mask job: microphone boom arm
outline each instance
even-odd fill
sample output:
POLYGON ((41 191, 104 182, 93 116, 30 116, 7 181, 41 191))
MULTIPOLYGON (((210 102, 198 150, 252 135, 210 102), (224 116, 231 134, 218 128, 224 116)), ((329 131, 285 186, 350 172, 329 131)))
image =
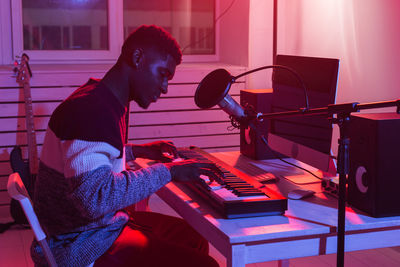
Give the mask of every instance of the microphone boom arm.
POLYGON ((280 65, 268 65, 270 66, 265 66, 254 69, 243 73, 237 76, 232 78, 232 83, 236 81, 237 79, 241 77, 249 74, 255 72, 266 69, 274 68, 277 69, 283 69, 287 70, 293 74, 295 74, 294 75, 301 85, 304 91, 305 103, 305 109, 309 110, 309 104, 307 90, 303 80, 297 72, 291 68, 286 66, 280 65))

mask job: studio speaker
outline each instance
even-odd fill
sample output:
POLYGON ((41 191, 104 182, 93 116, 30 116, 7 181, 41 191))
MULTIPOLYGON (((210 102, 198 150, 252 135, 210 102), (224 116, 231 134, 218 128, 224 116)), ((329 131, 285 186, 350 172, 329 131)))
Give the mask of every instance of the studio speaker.
MULTIPOLYGON (((264 144, 259 135, 265 135, 266 139, 268 135, 269 121, 265 120, 258 123, 255 126, 257 130, 254 130, 249 127, 245 127, 241 126, 240 133, 240 150, 241 154, 253 159, 257 160, 275 158, 271 152, 264 144)), ((245 90, 240 90, 240 106, 247 107, 252 109, 256 112, 267 113, 271 112, 272 97, 273 89, 256 89, 252 90, 249 89, 245 90)))
POLYGON ((349 154, 350 160, 350 168, 348 180, 348 203, 354 207, 359 209, 374 217, 383 217, 400 215, 400 126, 400 115, 395 113, 376 113, 372 114, 362 114, 352 115, 350 119, 350 128, 349 132, 350 140, 349 154))

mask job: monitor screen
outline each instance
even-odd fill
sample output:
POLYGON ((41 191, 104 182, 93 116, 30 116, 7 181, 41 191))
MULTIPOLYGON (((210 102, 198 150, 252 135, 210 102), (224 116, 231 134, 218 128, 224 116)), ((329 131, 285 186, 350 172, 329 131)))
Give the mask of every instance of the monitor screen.
MULTIPOLYGON (((332 169, 331 144, 333 127, 326 115, 321 115, 303 116, 299 116, 275 119, 271 120, 270 129, 268 139, 271 148, 287 156, 297 159, 323 171, 332 173, 337 171, 332 169)), ((276 64, 286 66, 297 72, 302 79, 306 87, 310 109, 324 107, 335 103, 339 64, 339 59, 281 55, 277 55, 276 64)), ((303 86, 292 72, 284 69, 274 69, 272 77, 273 92, 272 105, 272 112, 277 112, 297 110, 306 106, 303 86)))

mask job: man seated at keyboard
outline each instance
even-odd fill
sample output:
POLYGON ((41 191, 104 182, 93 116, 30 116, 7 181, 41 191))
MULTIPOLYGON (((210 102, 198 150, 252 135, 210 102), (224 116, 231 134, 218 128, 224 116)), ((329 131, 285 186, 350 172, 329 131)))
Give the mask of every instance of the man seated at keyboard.
MULTIPOLYGON (((176 65, 181 63, 182 54, 176 41, 164 30, 156 26, 141 26, 127 38, 122 48, 121 55, 116 63, 101 80, 91 79, 60 104, 51 116, 42 150, 39 172, 35 185, 34 206, 40 221, 48 236, 48 242, 59 266, 86 266, 94 262, 94 266, 218 266, 215 260, 208 255, 208 242, 186 223, 181 219, 150 212, 134 212, 129 214, 123 209, 148 197, 170 181, 187 182, 205 182, 198 177, 203 174, 215 179, 220 174, 215 165, 194 160, 171 161, 176 155, 176 148, 171 142, 161 141, 143 145, 124 144, 126 131, 125 118, 129 102, 133 100, 141 107, 145 109, 167 91, 168 81, 174 76, 176 65), (124 169, 125 162, 139 157, 165 161, 150 167, 135 171, 124 169)), ((46 261, 38 243, 34 240, 31 249, 33 261, 38 265, 45 265, 46 261)))

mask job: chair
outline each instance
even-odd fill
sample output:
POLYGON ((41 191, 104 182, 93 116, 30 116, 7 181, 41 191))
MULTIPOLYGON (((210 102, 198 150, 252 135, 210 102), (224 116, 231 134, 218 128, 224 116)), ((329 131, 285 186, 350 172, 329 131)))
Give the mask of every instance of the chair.
POLYGON ((31 200, 23 183, 21 179, 19 174, 17 172, 10 175, 8 180, 7 189, 10 197, 16 200, 20 203, 30 225, 34 233, 36 239, 42 248, 48 264, 52 267, 57 265, 53 255, 50 249, 46 240, 46 236, 41 227, 38 220, 33 208, 31 200))
MULTIPOLYGON (((32 202, 22 181, 19 174, 17 172, 10 175, 8 180, 7 189, 10 197, 16 200, 20 203, 30 225, 34 233, 35 237, 39 244, 42 248, 46 259, 50 267, 56 267, 57 265, 53 255, 50 249, 46 240, 46 236, 40 225, 36 215, 33 209, 32 202)), ((86 266, 89 267, 93 267, 94 262, 86 266)))

